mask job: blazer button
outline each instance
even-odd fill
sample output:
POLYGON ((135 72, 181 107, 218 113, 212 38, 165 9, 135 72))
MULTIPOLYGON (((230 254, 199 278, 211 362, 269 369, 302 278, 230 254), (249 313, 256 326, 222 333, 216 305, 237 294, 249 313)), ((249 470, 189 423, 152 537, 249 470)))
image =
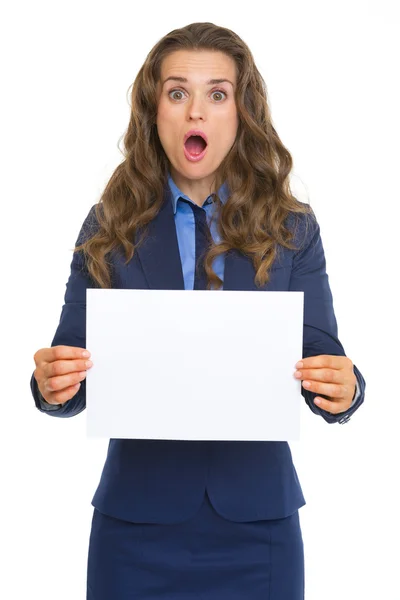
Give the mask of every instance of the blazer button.
POLYGON ((344 424, 348 422, 350 419, 351 418, 350 415, 346 415, 346 416, 340 419, 339 422, 340 424, 344 424))

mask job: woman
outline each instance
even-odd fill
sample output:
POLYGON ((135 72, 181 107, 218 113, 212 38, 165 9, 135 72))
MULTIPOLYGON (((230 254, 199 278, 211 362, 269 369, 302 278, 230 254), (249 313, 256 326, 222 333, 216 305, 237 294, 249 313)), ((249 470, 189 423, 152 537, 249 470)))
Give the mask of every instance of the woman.
MULTIPOLYGON (((264 82, 245 43, 233 31, 207 23, 196 23, 169 33, 153 47, 133 84, 130 122, 125 137, 125 158, 112 175, 99 203, 92 207, 80 231, 75 248, 60 321, 50 348, 40 349, 35 355, 36 368, 30 384, 38 409, 52 416, 70 417, 85 409, 85 376, 92 363, 85 363, 86 288, 90 287, 233 290, 304 290, 303 362, 296 376, 302 380, 302 393, 310 409, 330 423, 345 423, 364 400, 365 380, 346 354, 339 340, 318 224, 311 208, 291 195, 288 179, 293 162, 271 123, 264 82)), ((87 599, 108 600, 185 598, 267 600, 299 600, 304 598, 304 556, 298 509, 305 503, 287 442, 212 442, 111 439, 101 480, 92 502, 94 508, 88 559, 87 599)), ((218 368, 218 339, 202 368, 218 368)))

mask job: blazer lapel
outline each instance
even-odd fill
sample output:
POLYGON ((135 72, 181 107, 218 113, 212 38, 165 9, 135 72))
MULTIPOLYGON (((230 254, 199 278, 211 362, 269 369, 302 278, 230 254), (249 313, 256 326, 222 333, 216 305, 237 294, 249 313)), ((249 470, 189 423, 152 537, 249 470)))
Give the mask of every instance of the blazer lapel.
MULTIPOLYGON (((150 222, 146 239, 136 251, 146 279, 150 289, 184 289, 184 283, 172 203, 170 187, 166 185, 164 195, 164 202, 157 216, 150 222)), ((254 282, 255 273, 253 265, 249 258, 236 250, 231 250, 226 253, 225 261, 223 291, 228 290, 245 290, 256 291, 264 288, 257 288, 254 282)))
POLYGON ((223 290, 235 290, 256 291, 262 289, 257 287, 254 282, 255 272, 251 259, 245 255, 234 249, 232 249, 226 253, 225 261, 224 276, 223 290))
POLYGON ((144 273, 150 289, 184 289, 184 282, 175 224, 170 190, 168 185, 166 185, 164 195, 164 202, 157 216, 150 222, 145 240, 136 250, 144 273))

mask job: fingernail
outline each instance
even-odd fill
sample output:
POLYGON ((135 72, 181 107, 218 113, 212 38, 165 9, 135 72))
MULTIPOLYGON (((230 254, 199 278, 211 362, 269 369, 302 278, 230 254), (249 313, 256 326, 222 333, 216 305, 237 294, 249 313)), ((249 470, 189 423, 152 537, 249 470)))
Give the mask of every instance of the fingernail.
POLYGON ((315 404, 319 405, 321 404, 321 400, 319 398, 315 398, 314 401, 315 404))
POLYGON ((297 368, 301 368, 303 367, 303 363, 304 362, 300 361, 296 363, 295 367, 297 368))

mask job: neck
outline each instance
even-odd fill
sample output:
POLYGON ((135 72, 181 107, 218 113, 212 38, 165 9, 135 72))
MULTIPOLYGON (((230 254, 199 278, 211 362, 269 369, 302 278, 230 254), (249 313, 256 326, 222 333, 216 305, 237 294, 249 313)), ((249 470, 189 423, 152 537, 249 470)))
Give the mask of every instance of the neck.
POLYGON ((214 182, 214 178, 213 174, 209 176, 199 179, 190 179, 177 172, 172 166, 170 172, 170 173, 173 180, 179 189, 195 203, 200 206, 202 206, 207 197, 211 194, 215 192, 214 182))

